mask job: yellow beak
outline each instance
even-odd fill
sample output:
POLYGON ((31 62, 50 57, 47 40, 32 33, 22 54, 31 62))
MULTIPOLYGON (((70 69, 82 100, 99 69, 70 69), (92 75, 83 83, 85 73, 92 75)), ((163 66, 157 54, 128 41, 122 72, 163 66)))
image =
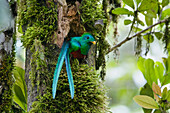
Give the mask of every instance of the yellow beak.
POLYGON ((92 42, 95 46, 96 42, 97 41, 91 41, 91 44, 92 42))

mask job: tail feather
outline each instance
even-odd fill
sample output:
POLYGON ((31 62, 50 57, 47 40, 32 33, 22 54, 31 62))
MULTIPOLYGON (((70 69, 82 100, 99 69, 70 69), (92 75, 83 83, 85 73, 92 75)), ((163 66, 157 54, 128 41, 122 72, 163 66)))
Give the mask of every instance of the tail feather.
POLYGON ((59 55, 58 60, 54 74, 52 88, 52 95, 54 100, 56 94, 57 86, 58 81, 60 72, 64 61, 64 59, 68 50, 69 46, 69 42, 64 42, 61 50, 59 55))
POLYGON ((65 57, 65 61, 67 73, 69 84, 71 96, 72 100, 74 97, 74 85, 72 73, 71 69, 69 56, 69 52, 68 51, 65 57))

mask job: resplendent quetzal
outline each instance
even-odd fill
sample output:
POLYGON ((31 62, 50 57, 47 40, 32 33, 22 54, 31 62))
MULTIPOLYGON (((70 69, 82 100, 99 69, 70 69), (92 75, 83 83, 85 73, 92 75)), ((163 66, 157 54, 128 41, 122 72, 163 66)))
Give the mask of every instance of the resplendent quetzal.
POLYGON ((64 42, 61 49, 58 59, 58 60, 54 74, 53 82, 52 87, 52 93, 53 99, 55 98, 59 76, 64 60, 65 59, 66 68, 69 84, 71 96, 72 100, 74 96, 74 85, 72 73, 70 63, 69 54, 72 53, 73 55, 73 57, 82 57, 87 55, 89 50, 91 47, 91 45, 96 43, 96 42, 93 36, 89 33, 85 33, 80 37, 74 37, 70 38, 70 41, 64 41, 64 42), (82 55, 77 55, 79 53, 82 55))

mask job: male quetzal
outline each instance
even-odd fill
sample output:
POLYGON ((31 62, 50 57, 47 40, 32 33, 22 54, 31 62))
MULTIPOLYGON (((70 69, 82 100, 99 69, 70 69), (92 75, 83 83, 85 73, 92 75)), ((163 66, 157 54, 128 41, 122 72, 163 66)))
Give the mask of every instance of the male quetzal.
POLYGON ((69 84, 70 89, 71 97, 73 100, 74 94, 74 86, 72 73, 71 69, 70 64, 69 54, 72 53, 73 55, 73 57, 77 57, 77 56, 81 57, 87 55, 89 50, 91 47, 91 45, 96 43, 96 42, 93 36, 89 33, 85 33, 80 37, 73 37, 69 40, 71 41, 64 41, 64 42, 61 49, 58 59, 58 60, 54 74, 53 82, 52 87, 52 92, 53 98, 55 98, 59 76, 64 60, 65 59, 66 68, 69 84), (79 53, 80 53, 80 55, 75 55, 79 53))

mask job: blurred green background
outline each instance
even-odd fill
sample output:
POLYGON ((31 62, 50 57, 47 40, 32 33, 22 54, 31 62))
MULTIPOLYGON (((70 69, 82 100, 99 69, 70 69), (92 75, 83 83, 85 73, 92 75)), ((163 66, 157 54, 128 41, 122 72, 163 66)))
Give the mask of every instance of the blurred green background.
MULTIPOLYGON (((141 72, 138 70, 137 65, 137 59, 138 59, 135 55, 135 48, 134 46, 135 40, 131 40, 123 45, 123 46, 119 48, 118 56, 116 56, 113 52, 106 56, 107 60, 107 69, 105 81, 105 85, 106 85, 108 89, 108 93, 106 94, 110 97, 110 101, 109 105, 113 113, 143 113, 142 108, 135 103, 132 98, 136 95, 140 94, 139 93, 140 87, 142 87, 146 82, 141 72), (114 58, 117 57, 117 59, 114 58)), ((11 26, 12 19, 10 15, 10 11, 7 3, 6 0, 0 0, 0 31, 7 28, 11 26)), ((156 61, 162 61, 161 57, 166 57, 166 56, 163 51, 161 43, 159 43, 157 39, 151 45, 150 51, 147 56, 144 55, 145 51, 145 46, 146 42, 143 42, 143 48, 142 56, 146 58, 151 58, 156 61)), ((25 50, 22 46, 22 44, 19 37, 20 37, 20 33, 17 33, 16 54, 16 66, 20 67, 25 68, 25 50)), ((125 26, 123 22, 123 19, 128 17, 123 17, 118 20, 118 42, 119 42, 125 38, 128 34, 128 32, 130 28, 130 26, 125 26)), ((113 37, 113 25, 111 24, 108 32, 107 39, 110 44, 113 44, 114 40, 112 37, 113 37)))

